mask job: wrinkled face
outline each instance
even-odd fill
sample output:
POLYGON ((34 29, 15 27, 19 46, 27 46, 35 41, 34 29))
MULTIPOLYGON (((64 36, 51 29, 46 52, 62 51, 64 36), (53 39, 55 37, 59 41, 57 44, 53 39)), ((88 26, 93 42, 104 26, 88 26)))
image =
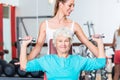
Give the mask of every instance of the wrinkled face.
POLYGON ((70 39, 66 37, 62 36, 58 36, 56 39, 56 48, 57 52, 64 53, 68 53, 70 49, 71 46, 70 39))
POLYGON ((74 7, 74 0, 68 0, 64 3, 61 3, 61 7, 62 11, 63 12, 65 16, 69 16, 72 11, 73 11, 74 7))

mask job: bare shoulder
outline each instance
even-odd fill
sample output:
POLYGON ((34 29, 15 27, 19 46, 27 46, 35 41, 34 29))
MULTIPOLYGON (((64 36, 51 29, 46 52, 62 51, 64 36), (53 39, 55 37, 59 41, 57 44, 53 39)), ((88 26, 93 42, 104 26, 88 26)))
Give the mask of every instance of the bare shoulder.
POLYGON ((76 22, 74 22, 75 26, 79 27, 80 25, 76 22))
POLYGON ((42 21, 40 24, 39 28, 42 29, 46 29, 46 21, 42 21))
POLYGON ((81 30, 81 28, 80 24, 79 24, 76 22, 74 22, 74 31, 81 30))

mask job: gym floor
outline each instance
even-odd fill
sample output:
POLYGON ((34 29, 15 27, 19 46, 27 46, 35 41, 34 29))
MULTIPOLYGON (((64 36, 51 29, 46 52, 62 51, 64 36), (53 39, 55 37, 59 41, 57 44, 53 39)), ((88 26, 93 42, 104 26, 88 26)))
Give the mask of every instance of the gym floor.
POLYGON ((17 75, 16 75, 13 77, 8 77, 3 74, 0 76, 0 80, 43 80, 43 76, 42 76, 39 78, 33 78, 29 76, 25 77, 20 77, 17 75))
POLYGON ((0 80, 43 80, 43 78, 26 78, 14 77, 0 77, 0 80))

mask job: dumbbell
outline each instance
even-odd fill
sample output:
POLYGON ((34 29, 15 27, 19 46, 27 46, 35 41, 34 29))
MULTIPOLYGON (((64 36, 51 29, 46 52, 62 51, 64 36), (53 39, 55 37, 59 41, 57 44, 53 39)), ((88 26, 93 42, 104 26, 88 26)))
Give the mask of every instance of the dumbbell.
POLYGON ((101 71, 101 79, 103 80, 107 80, 108 79, 107 75, 107 71, 104 67, 101 71))
POLYGON ((1 76, 3 72, 2 69, 2 65, 0 63, 0 76, 1 76))
POLYGON ((17 70, 17 74, 21 77, 26 77, 28 74, 26 71, 20 70, 20 65, 17 70))
POLYGON ((30 72, 30 75, 35 78, 37 78, 41 77, 44 73, 41 71, 33 71, 35 72, 30 72))
POLYGON ((20 70, 20 65, 15 65, 15 63, 19 62, 19 59, 17 58, 15 58, 8 63, 10 63, 14 65, 16 73, 20 76, 18 77, 26 77, 28 73, 24 71, 20 70))
POLYGON ((4 70, 3 69, 7 63, 5 60, 0 59, 0 66, 1 64, 0 73, 2 74, 4 70))
POLYGON ((9 77, 13 77, 15 74, 15 68, 13 64, 8 63, 8 64, 5 65, 4 70, 4 74, 9 77))
POLYGON ((16 72, 18 70, 16 69, 20 66, 19 65, 15 65, 15 63, 19 62, 19 59, 17 58, 13 58, 15 59, 12 59, 9 63, 13 64, 15 67, 16 72))
POLYGON ((14 76, 15 72, 15 69, 13 65, 12 64, 8 64, 5 60, 0 59, 0 64, 2 68, 2 74, 3 72, 6 76, 10 77, 14 76))
POLYGON ((112 69, 112 79, 113 79, 115 72, 114 73, 115 66, 113 66, 112 69))

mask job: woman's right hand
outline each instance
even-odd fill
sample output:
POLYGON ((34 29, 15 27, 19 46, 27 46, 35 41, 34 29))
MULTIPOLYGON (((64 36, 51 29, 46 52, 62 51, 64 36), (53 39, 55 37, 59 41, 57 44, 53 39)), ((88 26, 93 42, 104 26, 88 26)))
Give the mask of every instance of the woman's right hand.
POLYGON ((22 45, 21 43, 22 46, 26 46, 31 43, 32 39, 32 37, 31 36, 27 36, 23 38, 22 41, 22 45))

